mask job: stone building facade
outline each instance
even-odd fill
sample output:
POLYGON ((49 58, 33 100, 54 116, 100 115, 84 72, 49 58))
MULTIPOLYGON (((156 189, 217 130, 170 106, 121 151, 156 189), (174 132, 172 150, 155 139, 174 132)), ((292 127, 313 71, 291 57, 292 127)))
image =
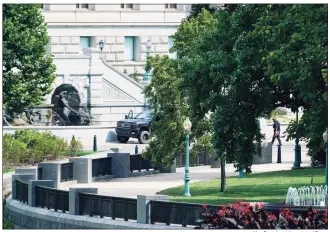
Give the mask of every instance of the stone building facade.
POLYGON ((79 55, 83 54, 82 49, 88 47, 98 47, 98 43, 101 39, 105 42, 103 52, 108 62, 119 70, 128 74, 138 73, 143 75, 146 58, 146 43, 149 39, 152 44, 150 51, 151 55, 158 54, 168 54, 172 56, 176 54, 169 54, 169 48, 173 45, 173 40, 169 37, 175 33, 182 20, 186 18, 189 14, 191 6, 180 4, 73 4, 44 4, 42 7, 42 13, 48 26, 48 31, 50 39, 49 50, 53 55, 79 55))

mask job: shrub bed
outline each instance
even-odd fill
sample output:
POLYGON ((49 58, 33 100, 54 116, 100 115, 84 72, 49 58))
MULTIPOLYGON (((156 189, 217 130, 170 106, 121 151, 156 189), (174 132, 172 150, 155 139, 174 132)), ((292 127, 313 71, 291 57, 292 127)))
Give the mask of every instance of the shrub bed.
POLYGON ((70 144, 65 140, 52 134, 52 133, 48 131, 42 132, 35 131, 33 130, 26 129, 22 130, 17 130, 14 135, 7 134, 3 135, 3 168, 9 168, 22 165, 33 165, 42 161, 46 158, 49 159, 56 159, 70 155, 74 155, 81 150, 83 147, 80 141, 73 139, 70 142, 70 144))
POLYGON ((289 208, 285 208, 276 213, 272 213, 266 212, 263 208, 263 204, 256 204, 253 206, 248 203, 244 203, 238 200, 237 203, 226 206, 222 205, 217 212, 208 212, 206 205, 202 205, 205 209, 205 213, 203 213, 203 220, 200 221, 200 226, 194 229, 328 229, 328 214, 327 210, 323 213, 318 212, 310 207, 307 212, 299 213, 293 213, 289 208))

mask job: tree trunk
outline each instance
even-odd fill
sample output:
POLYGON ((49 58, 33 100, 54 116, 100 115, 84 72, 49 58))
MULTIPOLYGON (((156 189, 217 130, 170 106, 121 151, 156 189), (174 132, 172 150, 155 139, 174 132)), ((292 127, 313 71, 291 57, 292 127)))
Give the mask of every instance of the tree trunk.
POLYGON ((226 176, 225 167, 226 161, 224 156, 222 155, 220 155, 220 160, 221 176, 221 181, 220 192, 225 192, 226 190, 226 176))

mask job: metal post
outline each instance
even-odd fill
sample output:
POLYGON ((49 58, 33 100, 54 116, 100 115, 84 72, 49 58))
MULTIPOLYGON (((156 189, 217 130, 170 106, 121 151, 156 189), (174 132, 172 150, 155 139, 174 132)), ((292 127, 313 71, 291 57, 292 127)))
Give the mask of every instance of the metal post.
POLYGON ((189 197, 191 196, 189 190, 189 180, 190 182, 189 173, 189 132, 187 129, 186 134, 186 158, 185 169, 184 186, 184 196, 189 197))
POLYGON ((138 154, 138 145, 136 145, 135 148, 135 154, 138 154))
POLYGON ((326 148, 325 147, 326 155, 326 161, 325 176, 325 185, 328 186, 328 142, 325 142, 326 148))
POLYGON ((281 145, 276 145, 278 146, 277 159, 277 163, 282 163, 281 160, 281 145))
MULTIPOLYGON (((296 132, 295 147, 295 159, 293 168, 300 168, 301 160, 301 146, 299 144, 299 139, 297 134, 297 130, 296 128, 296 132)), ((296 120, 298 126, 298 109, 297 107, 296 116, 296 120)))
POLYGON ((93 146, 93 151, 96 152, 97 150, 97 139, 96 135, 94 135, 93 146))

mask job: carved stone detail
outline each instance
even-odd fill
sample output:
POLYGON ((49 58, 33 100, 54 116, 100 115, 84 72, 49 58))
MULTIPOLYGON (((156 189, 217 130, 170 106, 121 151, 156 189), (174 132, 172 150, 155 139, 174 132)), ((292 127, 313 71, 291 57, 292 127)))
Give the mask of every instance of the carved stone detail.
POLYGON ((105 80, 103 80, 103 97, 104 101, 111 101, 130 102, 136 102, 136 100, 132 97, 116 87, 107 81, 105 80))

